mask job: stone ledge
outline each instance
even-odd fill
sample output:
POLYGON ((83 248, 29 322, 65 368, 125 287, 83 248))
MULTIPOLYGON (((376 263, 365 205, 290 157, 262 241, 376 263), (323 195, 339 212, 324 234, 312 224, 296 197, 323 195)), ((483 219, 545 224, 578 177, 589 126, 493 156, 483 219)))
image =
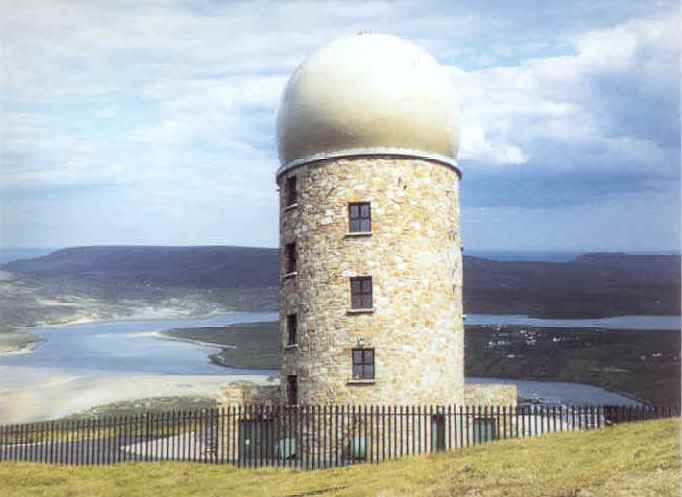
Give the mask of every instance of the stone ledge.
POLYGON ((351 379, 346 382, 346 385, 373 385, 376 383, 375 379, 351 379))
POLYGON ((371 237, 373 233, 374 232, 348 232, 345 234, 345 238, 360 238, 371 237))
POLYGON ((282 211, 282 212, 286 212, 293 209, 297 208, 299 204, 298 203, 294 203, 285 207, 282 211))
POLYGON ((514 384, 474 384, 468 383, 464 385, 464 401, 466 405, 490 406, 517 405, 517 386, 514 384))
POLYGON ((350 315, 359 314, 371 314, 375 312, 375 308, 371 307, 373 308, 351 309, 353 308, 349 309, 346 310, 346 314, 350 315))
POLYGON ((298 344, 288 344, 290 345, 285 345, 284 348, 286 350, 296 350, 300 347, 299 346, 298 344))
POLYGON ((218 401, 222 406, 255 405, 275 405, 279 404, 281 391, 279 385, 266 385, 244 384, 238 385, 234 384, 226 386, 222 389, 218 397, 218 401))
POLYGON ((297 271, 292 272, 288 273, 287 273, 282 276, 282 281, 283 281, 294 278, 297 276, 297 271))

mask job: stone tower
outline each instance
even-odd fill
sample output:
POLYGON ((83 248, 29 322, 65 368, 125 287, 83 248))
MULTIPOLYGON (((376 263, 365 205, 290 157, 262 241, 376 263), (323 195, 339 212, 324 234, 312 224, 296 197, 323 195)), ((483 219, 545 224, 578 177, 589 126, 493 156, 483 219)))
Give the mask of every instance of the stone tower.
POLYGON ((459 225, 459 181, 461 176, 456 160, 459 141, 453 89, 447 72, 433 58, 414 45, 391 35, 362 34, 338 39, 316 51, 292 74, 283 96, 277 121, 280 162, 276 177, 280 195, 281 292, 280 322, 283 352, 280 395, 285 403, 316 404, 339 403, 374 404, 448 404, 464 402, 463 353, 462 264, 459 225))

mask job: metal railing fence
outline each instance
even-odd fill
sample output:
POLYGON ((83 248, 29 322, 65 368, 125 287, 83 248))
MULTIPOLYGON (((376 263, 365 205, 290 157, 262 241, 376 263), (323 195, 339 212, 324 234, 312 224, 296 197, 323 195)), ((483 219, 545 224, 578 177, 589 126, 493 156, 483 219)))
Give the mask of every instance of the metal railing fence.
POLYGON ((271 466, 288 466, 309 469, 343 466, 359 463, 374 463, 402 456, 462 448, 498 440, 531 437, 554 432, 598 429, 616 423, 680 416, 680 405, 654 406, 454 406, 367 406, 328 405, 324 406, 237 406, 215 409, 154 413, 87 420, 62 420, 28 424, 0 426, 0 461, 30 461, 54 464, 87 465, 113 464, 129 461, 175 460, 252 467, 271 466))

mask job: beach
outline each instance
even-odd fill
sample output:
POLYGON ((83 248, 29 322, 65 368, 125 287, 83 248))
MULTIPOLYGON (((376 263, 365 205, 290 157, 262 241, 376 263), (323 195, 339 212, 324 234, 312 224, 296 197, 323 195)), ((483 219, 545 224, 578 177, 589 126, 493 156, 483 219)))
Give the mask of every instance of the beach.
POLYGON ((152 375, 142 374, 130 375, 86 376, 66 370, 47 371, 37 368, 21 368, 0 366, 0 377, 13 377, 22 379, 0 388, 0 419, 3 424, 9 424, 42 421, 64 417, 104 404, 146 398, 186 396, 199 396, 216 397, 224 387, 232 383, 248 382, 261 385, 277 384, 278 378, 262 375, 237 375, 221 376, 199 375, 152 375))
MULTIPOLYGON (((14 351, 0 353, 0 424, 40 421, 68 416, 101 405, 147 398, 192 397, 217 397, 222 387, 235 383, 271 384, 277 380, 264 371, 237 370, 216 365, 209 360, 209 354, 220 352, 219 347, 170 339, 160 335, 159 331, 183 324, 196 325, 215 323, 224 324, 242 320, 273 319, 273 314, 231 312, 191 319, 187 319, 90 322, 57 326, 45 326, 33 328, 31 333, 21 331, 15 333, 14 351), (19 343, 17 337, 25 337, 40 341, 33 344, 37 347, 19 343)), ((9 332, 0 336, 10 336, 9 332)))

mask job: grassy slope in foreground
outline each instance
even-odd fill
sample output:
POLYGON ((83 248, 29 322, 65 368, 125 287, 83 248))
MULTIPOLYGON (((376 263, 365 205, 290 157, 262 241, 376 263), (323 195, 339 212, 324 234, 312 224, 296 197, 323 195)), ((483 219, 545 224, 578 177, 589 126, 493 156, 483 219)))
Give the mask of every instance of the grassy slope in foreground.
POLYGON ((626 424, 591 432, 553 434, 531 439, 498 442, 479 447, 431 456, 416 456, 377 465, 360 465, 353 467, 311 472, 274 468, 257 470, 237 469, 227 466, 175 463, 130 463, 107 467, 63 467, 24 463, 3 463, 0 467, 0 487, 3 497, 57 496, 86 497, 122 496, 137 497, 154 495, 167 497, 182 496, 291 496, 313 495, 336 496, 415 496, 474 495, 478 497, 506 496, 511 497, 583 496, 615 497, 680 496, 679 418, 626 424))

